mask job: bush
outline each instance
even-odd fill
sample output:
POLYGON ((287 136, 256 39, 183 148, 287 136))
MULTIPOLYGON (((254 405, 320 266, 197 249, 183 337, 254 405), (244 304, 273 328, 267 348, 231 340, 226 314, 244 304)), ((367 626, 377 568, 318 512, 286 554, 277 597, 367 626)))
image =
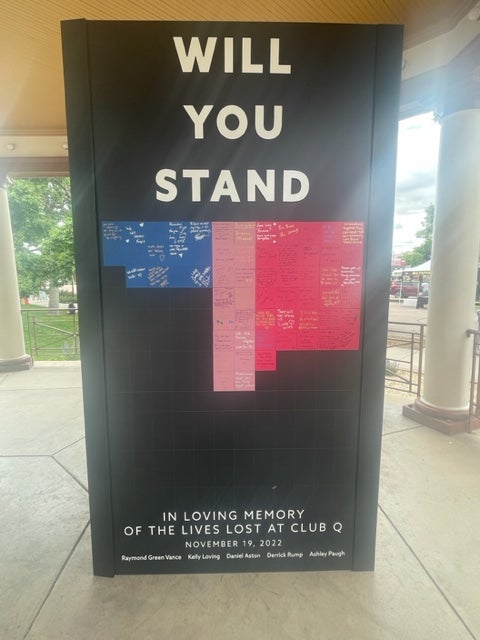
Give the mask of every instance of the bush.
POLYGON ((60 291, 59 295, 59 299, 60 303, 64 303, 68 304, 68 303, 72 302, 76 304, 77 303, 77 299, 76 295, 73 294, 68 292, 62 291, 60 291))

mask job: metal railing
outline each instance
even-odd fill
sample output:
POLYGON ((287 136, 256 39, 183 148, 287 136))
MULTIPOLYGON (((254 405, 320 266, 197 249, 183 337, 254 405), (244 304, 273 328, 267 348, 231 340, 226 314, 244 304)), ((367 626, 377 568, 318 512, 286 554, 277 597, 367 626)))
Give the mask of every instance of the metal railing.
POLYGON ((422 389, 423 363, 423 358, 425 346, 425 324, 402 322, 388 322, 388 328, 385 387, 390 389, 413 393, 419 398, 422 389))
POLYGON ((27 349, 34 360, 80 360, 79 323, 79 319, 75 309, 63 308, 36 308, 34 309, 22 309, 25 340, 27 349))
MULTIPOLYGON (((53 309, 45 308, 22 309, 25 338, 27 349, 34 359, 43 360, 80 360, 79 319, 76 310, 65 308, 53 309)), ((388 322, 385 388, 414 394, 419 398, 422 391, 424 349, 426 344, 426 323, 388 322)), ((469 431, 480 427, 480 330, 467 329, 466 336, 473 337, 470 391, 470 405, 468 427, 469 431)))
MULTIPOLYGON (((44 309, 22 309, 25 338, 27 349, 34 359, 80 359, 79 328, 79 319, 77 313, 68 308, 44 309)), ((425 344, 425 325, 416 323, 390 322, 388 326, 388 335, 386 373, 386 388, 401 390, 420 395, 421 387, 423 360, 423 352, 425 344)))
MULTIPOLYGON (((388 322, 388 329, 385 388, 413 393, 419 398, 422 391, 424 349, 426 344, 426 325, 418 323, 388 322)), ((480 427, 480 330, 467 329, 466 335, 473 338, 472 345, 472 355, 470 383, 469 415, 466 429, 470 432, 480 427)))
POLYGON ((480 330, 467 329, 466 334, 469 337, 473 337, 471 373, 470 384, 469 415, 467 428, 468 432, 472 432, 474 428, 480 428, 480 330))

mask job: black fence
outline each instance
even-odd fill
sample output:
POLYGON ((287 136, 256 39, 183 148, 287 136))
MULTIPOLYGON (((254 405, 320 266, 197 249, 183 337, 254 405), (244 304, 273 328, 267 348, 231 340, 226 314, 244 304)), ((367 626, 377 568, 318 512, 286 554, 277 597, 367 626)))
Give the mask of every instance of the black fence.
POLYGON ((421 323, 389 322, 388 327, 386 371, 385 388, 411 393, 419 397, 421 393, 423 374, 423 360, 425 345, 425 335, 426 325, 421 323))
POLYGON ((469 412, 468 431, 471 432, 475 429, 480 428, 480 331, 469 329, 465 334, 473 339, 472 348, 471 382, 470 387, 469 412))
POLYGON ((26 347, 28 352, 34 360, 80 360, 79 317, 76 308, 44 308, 32 307, 32 309, 22 309, 22 315, 26 347))
MULTIPOLYGON (((36 307, 22 310, 26 348, 34 360, 80 360, 79 316, 76 308, 57 308, 53 309, 36 307)), ((413 394, 420 398, 422 390, 424 353, 426 342, 426 323, 389 322, 388 327, 385 388, 397 391, 413 394)), ((480 330, 467 329, 466 333, 472 340, 472 360, 471 371, 469 431, 480 427, 480 330)))

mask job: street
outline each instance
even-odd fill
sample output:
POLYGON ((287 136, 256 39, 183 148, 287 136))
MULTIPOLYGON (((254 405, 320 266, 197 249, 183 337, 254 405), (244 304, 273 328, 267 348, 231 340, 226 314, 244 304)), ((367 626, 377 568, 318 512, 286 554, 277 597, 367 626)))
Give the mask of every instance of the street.
POLYGON ((426 324, 428 311, 427 307, 416 309, 416 298, 413 297, 404 299, 390 298, 389 311, 388 318, 389 322, 402 322, 420 324, 426 324))

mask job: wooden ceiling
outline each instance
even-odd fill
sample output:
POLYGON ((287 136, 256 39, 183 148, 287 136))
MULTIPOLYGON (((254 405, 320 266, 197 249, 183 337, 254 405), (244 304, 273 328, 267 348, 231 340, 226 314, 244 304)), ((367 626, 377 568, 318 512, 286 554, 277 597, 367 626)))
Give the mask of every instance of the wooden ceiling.
POLYGON ((89 0, 10 0, 3 4, 0 17, 0 134, 14 134, 19 135, 65 133, 65 119, 60 32, 60 22, 67 19, 82 18, 100 20, 181 20, 364 23, 377 24, 396 23, 405 24, 405 47, 408 48, 450 30, 477 4, 477 0, 214 0, 89 0))

